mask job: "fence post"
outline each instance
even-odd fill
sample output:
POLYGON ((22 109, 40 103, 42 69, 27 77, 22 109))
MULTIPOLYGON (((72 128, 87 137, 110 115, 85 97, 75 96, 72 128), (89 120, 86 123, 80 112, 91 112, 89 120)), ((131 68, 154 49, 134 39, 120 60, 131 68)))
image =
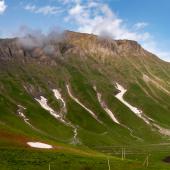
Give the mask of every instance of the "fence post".
POLYGON ((143 163, 143 167, 144 166, 148 167, 149 165, 149 156, 151 155, 148 154, 145 159, 143 163))
POLYGON ((126 151, 124 147, 124 160, 126 157, 126 151))
POLYGON ((122 149, 122 161, 124 159, 123 148, 122 149))

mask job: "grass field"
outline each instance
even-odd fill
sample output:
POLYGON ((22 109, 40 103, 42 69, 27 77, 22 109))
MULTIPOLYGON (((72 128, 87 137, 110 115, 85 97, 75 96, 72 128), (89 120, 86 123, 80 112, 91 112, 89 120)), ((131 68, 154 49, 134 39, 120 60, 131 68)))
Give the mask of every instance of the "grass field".
POLYGON ((121 147, 116 147, 114 146, 109 148, 105 147, 98 149, 103 151, 110 152, 109 156, 94 152, 86 151, 74 150, 72 149, 68 151, 62 151, 62 149, 57 149, 50 151, 44 151, 36 149, 20 148, 0 148, 0 166, 2 170, 12 170, 25 169, 42 170, 49 169, 49 163, 52 170, 62 170, 66 169, 73 170, 73 169, 80 170, 96 170, 109 169, 114 170, 114 169, 119 170, 129 169, 134 170, 142 170, 146 169, 153 170, 170 170, 170 165, 167 163, 163 163, 163 159, 169 154, 168 150, 170 149, 170 146, 165 148, 165 146, 157 148, 158 146, 153 147, 153 146, 148 147, 144 146, 142 150, 141 146, 139 149, 131 148, 126 147, 126 159, 121 160, 121 147), (144 161, 146 158, 149 154, 148 165, 144 164, 144 161), (112 157, 111 155, 115 155, 117 157, 112 157), (109 165, 108 164, 109 159, 109 165))

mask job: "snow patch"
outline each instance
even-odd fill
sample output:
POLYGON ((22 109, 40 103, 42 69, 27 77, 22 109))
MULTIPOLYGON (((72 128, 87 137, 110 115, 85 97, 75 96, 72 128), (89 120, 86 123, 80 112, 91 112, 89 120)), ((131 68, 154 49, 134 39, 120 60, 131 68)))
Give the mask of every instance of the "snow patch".
POLYGON ((124 95, 127 91, 128 90, 124 89, 124 87, 117 83, 116 82, 116 87, 120 92, 114 96, 119 100, 125 105, 134 113, 137 114, 135 115, 142 119, 148 124, 150 124, 150 123, 146 117, 147 117, 147 116, 143 114, 143 112, 139 109, 133 106, 124 100, 123 95, 124 97, 124 95))
MULTIPOLYGON (((78 136, 78 132, 77 129, 78 131, 77 127, 70 122, 69 121, 65 121, 65 123, 73 129, 73 135, 74 133, 73 137, 72 142, 70 143, 75 144, 79 143, 79 141, 77 137, 78 136)), ((63 107, 62 112, 66 113, 67 111, 66 103, 62 97, 62 96, 58 89, 54 89, 52 90, 54 94, 54 95, 57 100, 61 100, 62 104, 63 102, 63 107)))
POLYGON ((18 106, 17 115, 18 113, 19 117, 23 119, 25 123, 29 126, 34 130, 42 134, 48 135, 46 133, 38 129, 29 122, 29 120, 24 113, 23 113, 26 108, 20 105, 16 105, 18 106))
MULTIPOLYGON (((65 125, 70 127, 73 128, 74 137, 73 138, 74 141, 77 141, 77 129, 72 123, 67 121, 63 118, 62 113, 58 113, 51 108, 48 104, 48 100, 45 97, 41 96, 40 95, 40 99, 35 98, 36 101, 40 104, 42 108, 46 110, 56 119, 60 121, 65 124, 65 125)), ((66 104, 60 93, 57 89, 53 89, 52 92, 53 90, 54 95, 57 100, 61 100, 63 104, 63 111, 66 112, 66 104)))
POLYGON ((129 131, 130 132, 130 136, 131 136, 136 139, 138 140, 142 140, 142 139, 134 135, 133 134, 133 130, 128 127, 127 126, 120 123, 116 118, 111 110, 109 109, 101 98, 102 98, 102 96, 98 91, 97 93, 97 89, 96 86, 93 86, 94 90, 96 91, 98 100, 102 107, 105 111, 110 117, 113 121, 129 131))
POLYGON ((45 97, 41 96, 40 95, 40 99, 35 98, 36 101, 40 104, 42 108, 48 111, 51 115, 57 119, 61 118, 60 117, 59 113, 58 115, 57 113, 58 112, 56 112, 48 105, 48 101, 45 97))
POLYGON ((160 126, 154 123, 153 125, 157 128, 158 128, 158 131, 162 134, 166 136, 170 136, 170 130, 165 128, 163 128, 160 126))
POLYGON ((63 98, 62 97, 61 92, 60 94, 59 90, 55 89, 53 89, 54 96, 55 96, 57 100, 61 100, 61 101, 63 104, 63 110, 65 113, 66 111, 67 113, 66 104, 63 98))
POLYGON ((108 114, 113 121, 118 124, 121 124, 119 122, 114 115, 110 109, 106 108, 103 109, 107 112, 105 113, 109 113, 108 114))
POLYGON ((92 117, 98 121, 100 123, 102 123, 97 117, 94 112, 89 109, 83 104, 75 97, 73 96, 69 87, 69 85, 66 85, 69 96, 78 104, 82 107, 88 112, 92 115, 92 117))
POLYGON ((36 148, 47 149, 51 149, 54 147, 51 145, 39 142, 27 142, 27 144, 31 147, 36 148))
MULTIPOLYGON (((115 97, 118 99, 124 104, 133 112, 140 118, 144 120, 143 121, 149 125, 158 129, 159 133, 166 136, 170 136, 170 130, 165 128, 163 128, 154 122, 156 121, 154 120, 143 113, 142 111, 135 107, 131 105, 123 99, 123 95, 128 91, 122 87, 124 86, 119 85, 121 84, 116 83, 116 88, 120 91, 115 97)), ((147 78, 148 79, 149 78, 145 76, 144 79, 145 77, 145 82, 147 78)))
POLYGON ((94 87, 93 87, 97 94, 97 98, 100 104, 104 110, 109 116, 113 121, 114 122, 118 124, 120 124, 120 123, 116 118, 113 113, 107 106, 103 100, 102 102, 102 96, 98 91, 97 93, 97 89, 95 85, 94 87))
POLYGON ((29 126, 33 128, 33 127, 30 123, 28 118, 27 118, 23 112, 26 108, 20 105, 16 105, 18 106, 18 108, 17 112, 19 116, 23 119, 25 123, 29 125, 29 126))
POLYGON ((45 97, 41 96, 40 95, 40 99, 35 98, 36 101, 40 104, 42 108, 46 110, 55 118, 63 123, 67 125, 67 123, 60 114, 55 111, 48 105, 48 101, 45 97))

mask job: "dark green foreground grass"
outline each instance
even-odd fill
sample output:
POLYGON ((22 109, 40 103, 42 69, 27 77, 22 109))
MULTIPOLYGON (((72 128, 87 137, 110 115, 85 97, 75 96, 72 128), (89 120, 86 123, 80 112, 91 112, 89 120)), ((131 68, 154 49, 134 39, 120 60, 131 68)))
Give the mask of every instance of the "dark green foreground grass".
MULTIPOLYGON (((144 159, 146 154, 140 155, 140 152, 136 153, 133 155, 127 155, 128 158, 122 161, 120 158, 102 155, 97 153, 93 154, 86 155, 78 153, 79 154, 70 153, 72 152, 53 150, 43 150, 23 148, 0 148, 0 169, 3 170, 49 170, 49 163, 52 170, 105 170, 109 169, 108 164, 108 158, 110 162, 110 169, 113 170, 146 170, 144 169, 151 170, 170 170, 170 165, 161 161, 168 154, 168 150, 163 152, 156 152, 150 150, 151 154, 149 158, 149 165, 150 166, 146 167, 142 165, 144 159)), ((116 155, 119 157, 121 155, 116 155)), ((135 153, 135 148, 134 151, 135 153)))
MULTIPOLYGON (((71 170, 93 170, 91 169, 98 170, 108 169, 107 161, 102 157, 87 157, 76 155, 71 154, 52 151, 29 150, 27 149, 2 149, 1 147, 0 152, 0 164, 1 170, 44 170, 48 169, 49 163, 51 166, 51 170, 66 170, 64 169, 71 170)), ((119 160, 116 160, 112 163, 116 164, 113 166, 118 166, 119 164, 119 160)))

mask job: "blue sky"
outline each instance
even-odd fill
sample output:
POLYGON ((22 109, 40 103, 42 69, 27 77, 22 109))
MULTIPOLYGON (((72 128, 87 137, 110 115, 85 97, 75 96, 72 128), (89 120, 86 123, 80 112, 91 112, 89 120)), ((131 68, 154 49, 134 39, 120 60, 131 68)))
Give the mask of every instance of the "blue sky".
POLYGON ((170 2, 169 0, 31 0, 0 0, 0 37, 8 37, 15 36, 21 33, 21 27, 26 26, 33 29, 39 29, 46 33, 51 29, 67 29, 81 32, 92 33, 100 35, 108 35, 115 39, 128 39, 135 40, 142 44, 146 49, 156 54, 164 60, 170 61, 170 24, 169 20, 170 2))

